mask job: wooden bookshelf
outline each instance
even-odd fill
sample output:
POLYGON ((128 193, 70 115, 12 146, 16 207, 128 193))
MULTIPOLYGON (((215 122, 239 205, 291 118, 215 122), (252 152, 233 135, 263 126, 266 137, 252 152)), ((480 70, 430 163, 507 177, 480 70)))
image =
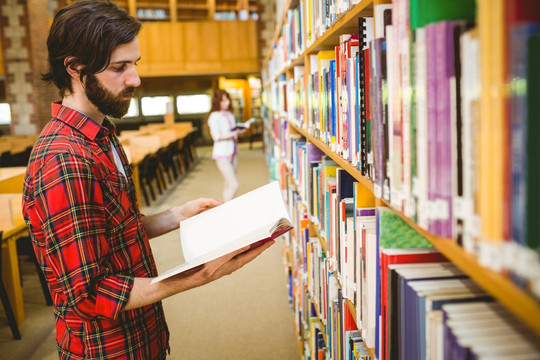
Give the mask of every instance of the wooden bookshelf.
MULTIPOLYGON (((166 10, 168 15, 167 19, 159 19, 159 20, 172 22, 190 20, 214 20, 215 12, 226 11, 232 11, 237 13, 238 20, 238 12, 242 11, 253 12, 258 12, 257 2, 244 0, 157 0, 153 1, 145 0, 128 0, 126 1, 117 1, 117 4, 128 11, 131 15, 138 18, 138 10, 148 10, 157 9, 166 10)), ((141 20, 147 21, 147 18, 141 18, 141 20)))
MULTIPOLYGON (((408 224, 433 244, 447 259, 458 267, 518 319, 540 337, 540 300, 521 288, 513 282, 509 275, 494 271, 482 265, 474 255, 464 250, 455 239, 439 237, 422 228, 410 218, 382 198, 376 198, 376 206, 385 206, 393 210, 408 224)), ((363 0, 345 13, 319 37, 310 44, 304 44, 304 50, 295 58, 290 59, 274 75, 269 71, 267 81, 263 86, 268 95, 266 100, 270 101, 271 84, 284 76, 288 82, 292 78, 294 69, 298 66, 305 66, 307 75, 309 64, 309 56, 323 50, 328 50, 339 44, 339 35, 358 32, 358 17, 373 16, 375 6, 379 4, 391 3, 391 0, 363 0)), ((347 160, 334 152, 331 147, 296 124, 296 119, 288 119, 286 115, 278 111, 274 112, 269 105, 271 117, 287 120, 289 132, 300 135, 308 142, 313 144, 322 151, 350 174, 360 183, 374 194, 374 186, 372 180, 363 176, 361 172, 347 160)), ((283 14, 278 19, 274 36, 275 46, 283 35, 284 26, 287 22, 287 10, 294 8, 298 4, 293 0, 283 0, 283 14)), ((310 223, 310 235, 316 234, 325 252, 327 244, 324 238, 319 235, 319 231, 316 224, 310 223)), ((352 314, 357 313, 351 301, 345 301, 352 314)), ((266 64, 271 61, 275 50, 271 49, 266 57, 266 64)), ((306 86, 304 82, 304 116, 306 116, 306 86)), ((281 148, 279 139, 275 139, 276 145, 281 148)), ((373 357, 373 348, 369 353, 373 357)), ((287 182, 294 182, 288 178, 287 182)), ((269 128, 270 134, 274 132, 269 128)))
MULTIPOLYGON (((457 245, 454 239, 441 238, 430 233, 416 224, 416 223, 383 199, 378 199, 382 205, 389 207, 408 223, 412 227, 432 243, 447 259, 455 264, 487 292, 508 308, 513 313, 540 336, 540 307, 539 302, 527 294, 504 275, 490 270, 479 264, 476 258, 457 245)), ((359 170, 354 167, 350 163, 333 152, 328 145, 308 134, 293 124, 289 123, 291 128, 313 143, 365 186, 373 192, 373 185, 371 181, 362 176, 359 170)), ((320 238, 322 244, 326 247, 324 240, 320 238)))

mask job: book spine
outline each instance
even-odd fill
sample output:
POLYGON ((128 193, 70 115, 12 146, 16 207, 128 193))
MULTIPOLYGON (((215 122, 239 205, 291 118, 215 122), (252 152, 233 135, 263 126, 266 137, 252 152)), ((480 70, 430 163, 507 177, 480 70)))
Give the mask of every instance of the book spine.
POLYGON ((415 187, 414 191, 417 199, 417 223, 424 229, 429 230, 428 191, 429 168, 428 127, 427 96, 427 79, 426 28, 415 29, 415 72, 416 76, 415 87, 415 113, 416 117, 415 121, 416 127, 416 170, 415 187))
POLYGON ((439 235, 447 238, 452 237, 452 210, 453 188, 454 190, 452 171, 453 166, 452 157, 454 151, 451 140, 452 130, 452 114, 455 110, 455 102, 452 101, 452 93, 451 88, 455 88, 454 41, 454 29, 457 23, 451 22, 441 22, 435 25, 436 39, 436 43, 438 48, 436 64, 437 92, 437 107, 436 116, 438 120, 437 129, 437 151, 438 157, 437 162, 439 165, 438 192, 440 201, 439 210, 441 222, 439 235))
POLYGON ((427 197, 427 213, 429 217, 428 224, 428 230, 432 233, 438 235, 440 231, 436 205, 435 206, 438 195, 437 191, 438 167, 437 158, 438 160, 437 137, 437 82, 436 73, 437 53, 436 34, 434 24, 425 27, 426 49, 426 93, 427 115, 427 156, 428 160, 427 197))

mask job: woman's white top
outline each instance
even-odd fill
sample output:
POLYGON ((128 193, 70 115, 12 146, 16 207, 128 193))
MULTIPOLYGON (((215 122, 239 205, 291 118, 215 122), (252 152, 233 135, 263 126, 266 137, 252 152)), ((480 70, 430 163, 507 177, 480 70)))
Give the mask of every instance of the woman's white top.
POLYGON ((234 126, 234 115, 229 111, 213 111, 208 118, 208 123, 210 130, 210 134, 214 142, 212 156, 213 159, 222 159, 234 155, 236 151, 236 135, 230 139, 220 140, 223 137, 230 136, 232 127, 234 126))

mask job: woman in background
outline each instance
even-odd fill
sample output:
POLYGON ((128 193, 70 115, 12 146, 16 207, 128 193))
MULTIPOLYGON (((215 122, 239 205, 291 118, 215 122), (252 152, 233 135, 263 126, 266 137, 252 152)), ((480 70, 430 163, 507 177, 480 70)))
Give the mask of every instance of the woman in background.
POLYGON ((235 122, 230 95, 224 90, 220 89, 216 89, 213 96, 211 112, 208 119, 209 130, 214 143, 213 148, 212 157, 215 161, 224 178, 223 201, 225 202, 233 199, 238 189, 238 181, 236 176, 236 172, 238 160, 237 135, 247 130, 244 129, 232 130, 235 125, 235 122))

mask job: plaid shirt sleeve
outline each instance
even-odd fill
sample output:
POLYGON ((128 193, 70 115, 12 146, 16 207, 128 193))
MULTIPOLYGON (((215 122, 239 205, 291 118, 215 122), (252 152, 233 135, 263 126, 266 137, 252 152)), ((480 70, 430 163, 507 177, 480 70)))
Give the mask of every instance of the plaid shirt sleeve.
POLYGON ((115 318, 128 301, 134 278, 127 274, 111 274, 110 267, 100 264, 110 249, 106 234, 107 209, 104 203, 104 196, 99 180, 92 170, 94 164, 88 159, 71 154, 63 153, 50 158, 38 174, 34 183, 35 209, 46 241, 44 249, 49 260, 51 269, 66 298, 68 305, 83 319, 93 319, 97 317, 115 318))

